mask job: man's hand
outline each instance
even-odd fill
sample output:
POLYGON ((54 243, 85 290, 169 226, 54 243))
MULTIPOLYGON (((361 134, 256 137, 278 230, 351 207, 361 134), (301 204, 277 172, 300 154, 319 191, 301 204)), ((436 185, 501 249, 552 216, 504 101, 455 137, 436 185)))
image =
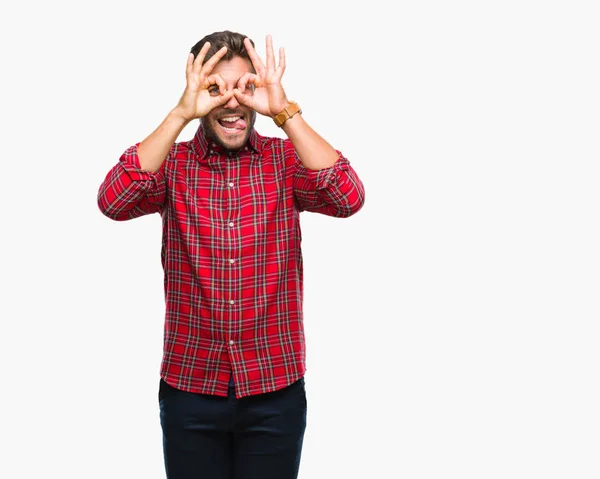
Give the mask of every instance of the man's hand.
POLYGON ((225 104, 233 95, 233 91, 227 89, 224 81, 221 76, 217 74, 211 75, 212 70, 225 54, 228 48, 223 47, 216 53, 203 65, 204 58, 210 47, 210 43, 206 42, 198 54, 195 59, 191 52, 188 57, 186 71, 186 79, 187 83, 186 88, 174 112, 187 121, 202 117, 209 113, 213 108, 225 104))
POLYGON ((271 35, 266 36, 266 66, 259 57, 248 38, 244 38, 244 44, 257 74, 246 73, 239 79, 237 87, 233 91, 238 102, 253 109, 259 113, 273 118, 289 105, 286 95, 281 84, 281 79, 285 70, 285 55, 283 47, 279 49, 279 64, 276 68, 271 35), (254 85, 254 92, 249 88, 249 84, 254 85))

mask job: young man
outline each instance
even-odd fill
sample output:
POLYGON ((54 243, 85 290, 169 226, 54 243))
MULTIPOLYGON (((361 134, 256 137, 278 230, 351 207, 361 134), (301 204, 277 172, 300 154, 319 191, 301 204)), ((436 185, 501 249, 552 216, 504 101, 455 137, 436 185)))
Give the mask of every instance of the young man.
POLYGON ((187 86, 176 107, 148 138, 126 150, 100 187, 97 200, 102 213, 115 220, 126 220, 156 212, 162 215, 163 235, 161 256, 164 273, 166 312, 159 398, 166 471, 169 479, 292 479, 297 477, 306 422, 305 355, 302 308, 303 282, 299 212, 310 211, 343 218, 356 213, 364 203, 364 187, 345 157, 308 126, 297 103, 289 101, 280 82, 285 69, 285 54, 280 48, 277 66, 270 36, 266 38, 266 64, 258 57, 252 41, 238 33, 223 31, 206 36, 191 49, 186 68, 187 86), (254 130, 256 113, 273 118, 288 138, 263 137, 254 130), (198 117, 201 123, 192 141, 175 143, 184 126, 198 117))

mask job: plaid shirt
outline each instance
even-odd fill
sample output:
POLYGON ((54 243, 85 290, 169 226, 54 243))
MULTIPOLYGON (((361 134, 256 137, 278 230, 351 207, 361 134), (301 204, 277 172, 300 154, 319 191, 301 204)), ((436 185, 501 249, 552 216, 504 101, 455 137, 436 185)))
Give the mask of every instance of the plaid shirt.
POLYGON ((305 372, 305 344, 302 307, 303 295, 303 277, 299 215, 300 211, 311 211, 337 217, 347 217, 360 210, 364 201, 364 187, 342 153, 332 167, 316 171, 303 168, 290 140, 263 136, 253 130, 246 147, 238 152, 230 152, 206 140, 201 126, 192 140, 174 144, 158 172, 142 171, 137 154, 137 144, 128 148, 107 175, 98 192, 98 205, 103 214, 114 220, 126 220, 157 212, 161 214, 163 227, 161 255, 166 306, 163 356, 160 375, 168 384, 185 391, 225 396, 232 373, 238 398, 278 390, 299 379, 305 372))

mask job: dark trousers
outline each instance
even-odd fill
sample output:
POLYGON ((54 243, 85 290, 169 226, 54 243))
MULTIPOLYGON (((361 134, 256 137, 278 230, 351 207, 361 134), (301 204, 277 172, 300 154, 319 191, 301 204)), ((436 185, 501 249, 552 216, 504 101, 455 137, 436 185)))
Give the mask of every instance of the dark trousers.
POLYGON ((270 393, 236 399, 233 388, 229 388, 228 398, 185 392, 170 386, 161 379, 159 391, 160 417, 163 434, 163 443, 165 466, 168 479, 297 479, 306 422, 307 407, 305 387, 303 378, 287 387, 270 393))

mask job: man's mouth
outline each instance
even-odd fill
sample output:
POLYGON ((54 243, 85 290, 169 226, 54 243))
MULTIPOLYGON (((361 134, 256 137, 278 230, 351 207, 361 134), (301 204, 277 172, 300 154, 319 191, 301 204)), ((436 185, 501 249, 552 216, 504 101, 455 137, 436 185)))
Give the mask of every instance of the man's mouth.
POLYGON ((242 116, 236 115, 232 115, 218 119, 219 124, 226 133, 231 134, 236 134, 241 132, 246 129, 247 125, 245 121, 242 116))

